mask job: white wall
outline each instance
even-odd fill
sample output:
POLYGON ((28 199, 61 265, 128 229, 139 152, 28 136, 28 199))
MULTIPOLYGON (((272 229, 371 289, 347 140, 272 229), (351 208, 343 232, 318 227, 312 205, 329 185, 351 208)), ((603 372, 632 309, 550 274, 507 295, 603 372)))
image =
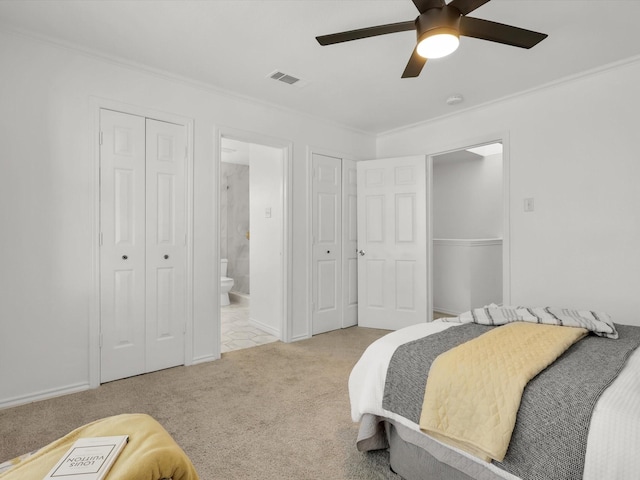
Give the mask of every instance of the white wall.
POLYGON ((432 209, 433 219, 433 238, 450 239, 501 238, 503 227, 503 212, 502 153, 483 157, 474 158, 462 157, 439 161, 434 160, 432 171, 433 175, 432 209))
POLYGON ((194 119, 194 208, 193 315, 191 361, 204 361, 219 356, 216 326, 218 277, 218 180, 214 174, 214 156, 218 155, 216 127, 228 127, 288 140, 293 143, 293 288, 292 297, 293 339, 309 335, 307 313, 308 274, 306 270, 307 248, 307 145, 322 146, 359 158, 373 158, 376 149, 373 137, 334 126, 303 115, 235 97, 166 76, 130 67, 0 30, 0 146, 0 211, 2 266, 0 278, 0 407, 88 387, 90 342, 89 322, 92 308, 93 282, 94 211, 93 142, 96 135, 91 104, 92 96, 194 119))
POLYGON ((452 315, 458 315, 466 311, 493 303, 502 304, 502 240, 493 240, 433 239, 433 310, 452 315))
POLYGON ((250 283, 251 287, 250 314, 250 323, 280 338, 282 333, 283 309, 282 301, 284 280, 283 261, 283 213, 282 192, 284 159, 283 150, 266 146, 250 144, 250 229, 251 233, 250 248, 250 283))
POLYGON ((378 156, 385 157, 448 151, 475 143, 481 138, 508 135, 507 150, 510 172, 509 214, 511 262, 509 269, 511 304, 552 305, 594 309, 610 312, 615 322, 640 325, 640 216, 637 209, 640 204, 640 160, 638 152, 638 113, 640 109, 640 61, 630 63, 436 121, 378 136, 378 156), (523 199, 529 197, 535 198, 535 212, 523 212, 523 199))

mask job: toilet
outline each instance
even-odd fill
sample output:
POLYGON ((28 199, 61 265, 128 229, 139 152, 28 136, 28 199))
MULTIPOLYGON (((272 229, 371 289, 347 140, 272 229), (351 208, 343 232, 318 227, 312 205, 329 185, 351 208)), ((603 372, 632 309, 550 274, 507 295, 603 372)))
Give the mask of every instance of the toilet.
POLYGON ((225 306, 230 305, 229 292, 234 284, 234 279, 227 277, 227 269, 228 259, 221 259, 220 298, 220 305, 225 306))

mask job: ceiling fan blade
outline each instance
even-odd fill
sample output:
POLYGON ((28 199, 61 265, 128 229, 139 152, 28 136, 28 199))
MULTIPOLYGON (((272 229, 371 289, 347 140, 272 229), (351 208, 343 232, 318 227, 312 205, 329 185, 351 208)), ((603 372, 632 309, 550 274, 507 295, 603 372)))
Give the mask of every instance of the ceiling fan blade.
POLYGON ((411 78, 419 76, 424 66, 427 61, 427 59, 421 56, 417 52, 417 46, 416 46, 402 75, 402 78, 411 78))
POLYGON ((376 36, 381 35, 411 30, 416 30, 415 21, 401 22, 364 28, 316 37, 316 40, 323 46, 376 36))
POLYGON ((446 6, 445 0, 412 0, 418 10, 423 13, 432 8, 440 8, 446 6))
POLYGON ((452 0, 449 4, 449 6, 453 7, 460 11, 461 15, 466 15, 470 13, 486 3, 487 3, 491 0, 452 0))
POLYGON ((490 41, 523 48, 531 48, 546 38, 549 35, 508 25, 476 18, 463 16, 460 19, 459 31, 461 35, 490 41))

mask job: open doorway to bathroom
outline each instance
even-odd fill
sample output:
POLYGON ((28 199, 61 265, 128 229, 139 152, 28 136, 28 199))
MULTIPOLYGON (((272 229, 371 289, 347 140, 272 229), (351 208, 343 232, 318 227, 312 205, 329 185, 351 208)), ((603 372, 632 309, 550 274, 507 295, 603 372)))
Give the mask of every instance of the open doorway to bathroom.
POLYGON ((220 293, 221 353, 262 345, 281 339, 284 322, 284 270, 283 266, 284 232, 284 149, 249 142, 223 136, 221 140, 220 187, 220 293))
POLYGON ((503 296, 504 181, 503 148, 501 141, 457 150, 432 157, 432 190, 431 201, 432 223, 432 287, 434 319, 446 316, 456 316, 473 308, 479 308, 492 303, 502 304, 503 296))

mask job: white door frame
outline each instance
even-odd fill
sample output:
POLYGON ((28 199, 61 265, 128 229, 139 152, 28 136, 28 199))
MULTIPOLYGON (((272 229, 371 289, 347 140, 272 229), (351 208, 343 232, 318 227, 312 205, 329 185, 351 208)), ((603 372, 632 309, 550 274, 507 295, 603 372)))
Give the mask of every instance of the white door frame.
POLYGON ((357 288, 357 172, 357 162, 348 158, 342 158, 342 280, 343 295, 342 304, 342 328, 357 326, 358 307, 357 288), (355 264, 355 272, 350 268, 350 264, 355 264), (356 230, 354 237, 352 235, 354 226, 356 230), (355 302, 351 301, 355 294, 355 302), (355 288, 353 288, 355 280, 355 288))
MULTIPOLYGON (((313 250, 312 246, 313 236, 313 180, 312 171, 314 154, 337 158, 344 160, 356 161, 352 156, 327 149, 307 146, 307 183, 306 187, 308 192, 307 199, 307 212, 306 219, 307 244, 309 247, 307 250, 307 312, 307 334, 295 339, 311 338, 313 334, 313 288, 314 284, 313 273, 313 250)), ((340 211, 344 212, 344 202, 345 198, 343 189, 342 194, 343 207, 340 211)), ((341 322, 343 328, 345 327, 343 319, 341 322)), ((340 306, 344 309, 344 301, 340 306)), ((343 294, 345 287, 343 281, 343 294)))
MULTIPOLYGON (((503 147, 502 159, 503 163, 503 244, 502 255, 503 263, 502 268, 503 272, 503 303, 507 305, 511 303, 511 289, 510 274, 511 270, 510 213, 510 153, 509 132, 503 132, 462 141, 428 154, 427 159, 427 241, 428 250, 427 255, 428 265, 433 265, 433 157, 444 154, 491 143, 502 143, 503 147)), ((428 270, 428 312, 427 321, 433 321, 433 270, 430 266, 428 270)))
MULTIPOLYGON (((220 205, 221 201, 219 183, 221 168, 221 151, 222 137, 248 143, 257 144, 282 149, 284 157, 283 162, 283 252, 282 263, 284 284, 282 301, 283 309, 283 318, 280 330, 281 334, 280 340, 287 343, 292 341, 292 282, 292 249, 293 241, 292 228, 293 198, 292 191, 293 187, 292 176, 293 142, 291 141, 233 128, 220 126, 214 128, 214 153, 213 184, 217 186, 214 209, 214 234, 216 266, 216 278, 220 278, 220 205)), ((215 358, 221 358, 221 327, 219 283, 217 280, 215 297, 216 329, 218 336, 215 354, 215 358)))
POLYGON ((91 247, 92 284, 89 309, 89 388, 97 388, 100 384, 100 194, 100 109, 107 109, 185 126, 187 133, 187 160, 186 193, 187 200, 186 211, 187 236, 186 271, 186 324, 184 365, 191 365, 193 361, 193 234, 193 143, 194 121, 190 118, 149 108, 92 96, 89 100, 92 126, 90 130, 90 144, 93 148, 90 185, 92 202, 91 217, 93 241, 91 247))

